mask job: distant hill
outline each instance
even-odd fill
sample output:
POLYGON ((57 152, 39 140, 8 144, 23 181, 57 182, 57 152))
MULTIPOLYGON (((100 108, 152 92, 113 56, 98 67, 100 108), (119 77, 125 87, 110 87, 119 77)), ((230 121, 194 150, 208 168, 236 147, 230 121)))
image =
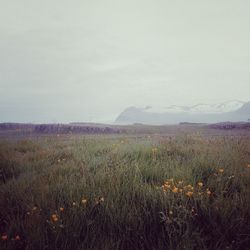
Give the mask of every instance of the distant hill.
POLYGON ((80 133, 87 134, 117 134, 124 132, 124 130, 119 128, 114 128, 116 127, 112 126, 98 124, 98 126, 93 126, 95 125, 87 123, 67 124, 34 124, 14 123, 0 123, 0 131, 10 131, 12 130, 32 133, 43 134, 57 134, 55 133, 64 134, 78 134, 76 133, 82 134, 80 133))
POLYGON ((164 108, 163 107, 160 111, 149 106, 145 108, 130 107, 124 110, 117 118, 115 122, 117 124, 132 124, 136 123, 157 125, 170 124, 176 124, 185 122, 192 123, 207 123, 232 122, 247 122, 250 118, 250 102, 232 101, 223 103, 210 105, 206 104, 198 104, 190 107, 180 106, 176 106, 176 105, 164 108))

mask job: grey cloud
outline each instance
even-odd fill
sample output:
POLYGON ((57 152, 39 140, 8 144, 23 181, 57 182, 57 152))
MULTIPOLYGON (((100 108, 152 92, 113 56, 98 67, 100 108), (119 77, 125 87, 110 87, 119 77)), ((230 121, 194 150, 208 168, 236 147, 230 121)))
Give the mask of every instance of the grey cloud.
POLYGON ((67 122, 73 120, 111 122, 126 106, 167 105, 175 104, 188 105, 200 102, 215 102, 236 99, 249 100, 250 72, 250 34, 249 30, 250 20, 249 12, 250 2, 244 0, 218 1, 160 1, 117 1, 113 0, 103 1, 47 1, 38 2, 30 0, 18 1, 0 2, 0 121, 50 121, 67 122))

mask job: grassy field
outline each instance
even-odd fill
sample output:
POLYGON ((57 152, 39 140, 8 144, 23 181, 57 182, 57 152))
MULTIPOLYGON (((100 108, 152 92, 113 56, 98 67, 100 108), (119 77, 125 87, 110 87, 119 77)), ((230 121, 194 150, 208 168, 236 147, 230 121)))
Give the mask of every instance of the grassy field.
POLYGON ((250 239, 250 185, 250 140, 243 137, 205 137, 199 134, 166 137, 150 135, 132 136, 113 135, 69 136, 52 136, 30 139, 23 139, 14 141, 0 140, 0 249, 147 249, 249 249, 250 239))

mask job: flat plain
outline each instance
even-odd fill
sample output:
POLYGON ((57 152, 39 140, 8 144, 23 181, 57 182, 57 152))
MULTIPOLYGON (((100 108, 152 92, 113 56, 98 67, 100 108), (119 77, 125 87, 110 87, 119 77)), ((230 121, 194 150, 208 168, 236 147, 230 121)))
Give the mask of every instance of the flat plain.
POLYGON ((156 127, 138 126, 125 127, 127 133, 111 134, 35 134, 20 130, 16 131, 0 131, 0 249, 6 249, 248 249, 250 241, 250 185, 250 130, 226 130, 210 129, 199 126, 168 126, 156 127))

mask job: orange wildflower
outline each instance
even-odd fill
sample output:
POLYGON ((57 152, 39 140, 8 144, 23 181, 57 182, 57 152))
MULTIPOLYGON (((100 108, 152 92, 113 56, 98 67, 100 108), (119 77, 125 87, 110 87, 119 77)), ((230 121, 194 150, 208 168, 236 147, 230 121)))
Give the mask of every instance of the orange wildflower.
POLYGON ((57 222, 59 220, 59 216, 56 214, 52 214, 51 217, 52 221, 57 222))
POLYGON ((185 194, 189 197, 192 197, 193 196, 193 192, 189 191, 185 194))

